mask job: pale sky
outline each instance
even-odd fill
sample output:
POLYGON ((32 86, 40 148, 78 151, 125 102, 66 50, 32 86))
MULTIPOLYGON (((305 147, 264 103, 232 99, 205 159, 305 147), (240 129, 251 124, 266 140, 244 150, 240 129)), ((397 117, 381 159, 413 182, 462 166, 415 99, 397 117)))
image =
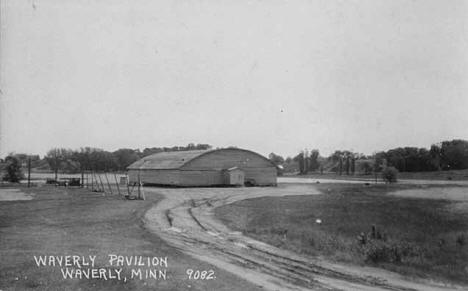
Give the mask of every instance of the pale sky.
POLYGON ((432 143, 455 138, 468 139, 468 1, 417 1, 330 1, 242 1, 200 0, 196 1, 46 0, 1 0, 0 103, 0 157, 11 151, 42 154, 52 147, 76 148, 90 146, 113 150, 120 148, 138 148, 208 143, 216 147, 237 146, 266 154, 273 152, 284 155, 293 155, 305 148, 316 148, 326 155, 336 149, 348 149, 369 154, 375 151, 401 146, 429 147, 432 143))

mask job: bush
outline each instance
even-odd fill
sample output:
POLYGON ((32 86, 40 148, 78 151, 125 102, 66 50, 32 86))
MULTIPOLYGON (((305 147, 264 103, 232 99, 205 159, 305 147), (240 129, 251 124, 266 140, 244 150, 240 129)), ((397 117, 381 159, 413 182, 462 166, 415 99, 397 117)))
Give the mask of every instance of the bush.
POLYGON ((382 176, 383 180, 387 183, 393 183, 397 182, 398 170, 394 167, 386 167, 382 172, 382 176))
POLYGON ((462 234, 458 234, 456 238, 456 243, 459 247, 463 247, 467 242, 467 239, 464 233, 460 233, 462 234))
POLYGON ((21 167, 19 160, 15 157, 10 156, 5 159, 5 160, 7 164, 5 168, 5 173, 2 178, 5 182, 6 181, 14 183, 18 183, 23 177, 24 179, 24 175, 22 174, 21 167))
POLYGON ((419 258, 423 255, 424 251, 419 246, 405 242, 388 242, 380 240, 370 240, 366 245, 362 246, 362 250, 364 254, 365 261, 369 262, 378 263, 395 263, 397 264, 406 262, 415 258, 419 258))

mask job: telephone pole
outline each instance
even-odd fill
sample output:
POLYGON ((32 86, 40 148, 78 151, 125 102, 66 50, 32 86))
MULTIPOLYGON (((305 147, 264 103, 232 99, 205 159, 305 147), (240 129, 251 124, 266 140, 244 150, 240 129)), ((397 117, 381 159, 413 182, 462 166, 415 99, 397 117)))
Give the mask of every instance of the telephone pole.
POLYGON ((31 172, 31 158, 29 155, 28 160, 28 189, 30 186, 30 180, 31 174, 30 176, 31 172))

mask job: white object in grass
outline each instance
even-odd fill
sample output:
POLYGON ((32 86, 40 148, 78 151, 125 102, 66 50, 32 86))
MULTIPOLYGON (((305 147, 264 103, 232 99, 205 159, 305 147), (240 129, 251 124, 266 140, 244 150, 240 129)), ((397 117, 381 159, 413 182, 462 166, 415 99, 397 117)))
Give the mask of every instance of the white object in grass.
POLYGON ((316 219, 316 223, 319 224, 323 223, 322 222, 322 220, 320 219, 316 219))

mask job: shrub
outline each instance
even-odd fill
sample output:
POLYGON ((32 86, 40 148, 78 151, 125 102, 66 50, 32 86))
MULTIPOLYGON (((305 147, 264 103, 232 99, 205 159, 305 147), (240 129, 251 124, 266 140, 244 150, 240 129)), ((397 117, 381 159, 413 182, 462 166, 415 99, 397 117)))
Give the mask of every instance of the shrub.
POLYGON ((467 242, 467 239, 464 233, 460 233, 462 234, 458 234, 456 238, 456 243, 459 247, 463 247, 467 242))
POLYGON ((387 183, 393 183, 397 182, 398 170, 394 167, 386 167, 382 172, 382 176, 383 180, 387 183))
POLYGON ((374 263, 381 263, 385 262, 392 263, 401 263, 405 261, 411 260, 413 258, 418 258, 422 256, 424 252, 421 248, 413 244, 405 242, 388 242, 380 240, 371 240, 362 248, 366 261, 370 261, 374 263))
POLYGON ((374 263, 385 262, 401 262, 401 257, 396 247, 384 242, 378 241, 371 241, 365 245, 364 250, 365 260, 370 261, 374 263))
POLYGON ((19 160, 15 157, 10 156, 5 159, 5 160, 7 164, 5 168, 5 173, 2 178, 5 182, 6 181, 14 183, 18 183, 22 178, 24 178, 23 174, 21 170, 21 166, 19 160))

